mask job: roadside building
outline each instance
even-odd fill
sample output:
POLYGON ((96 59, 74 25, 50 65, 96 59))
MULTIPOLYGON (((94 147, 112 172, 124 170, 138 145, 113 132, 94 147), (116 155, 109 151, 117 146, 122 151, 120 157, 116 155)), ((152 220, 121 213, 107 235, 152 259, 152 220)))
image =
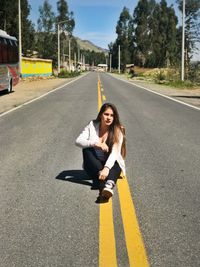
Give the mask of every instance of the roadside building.
POLYGON ((52 74, 52 60, 48 59, 34 58, 22 57, 22 77, 42 76, 51 76, 52 74))
POLYGON ((103 71, 107 72, 108 68, 108 65, 106 64, 98 64, 98 71, 103 71))

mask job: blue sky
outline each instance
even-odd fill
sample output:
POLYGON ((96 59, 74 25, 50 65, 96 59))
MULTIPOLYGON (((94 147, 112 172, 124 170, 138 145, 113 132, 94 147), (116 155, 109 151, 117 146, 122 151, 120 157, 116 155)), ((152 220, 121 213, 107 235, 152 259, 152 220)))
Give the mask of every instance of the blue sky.
MULTIPOLYGON (((139 0, 67 0, 69 11, 73 11, 76 25, 73 34, 79 38, 88 40, 99 46, 103 48, 108 48, 108 44, 116 39, 115 28, 121 12, 124 6, 128 7, 131 14, 133 14, 133 11, 137 4, 139 0)), ((43 0, 29 0, 29 2, 31 9, 30 19, 37 25, 37 20, 39 16, 39 12, 38 10, 39 6, 43 5, 43 0)), ((49 2, 52 6, 53 11, 56 13, 57 11, 56 4, 58 0, 49 0, 49 2)), ((174 4, 176 0, 167 0, 168 5, 174 4)), ((180 17, 180 14, 176 8, 177 15, 180 17)))
MULTIPOLYGON (((74 35, 79 37, 82 39, 86 39, 91 41, 95 44, 103 48, 108 48, 108 44, 116 39, 115 28, 121 12, 124 6, 128 7, 132 15, 134 9, 137 4, 138 0, 67 0, 69 10, 74 12, 74 16, 76 25, 74 31, 74 35)), ((37 25, 37 20, 39 16, 38 8, 43 4, 43 0, 29 0, 31 7, 31 13, 30 17, 33 22, 37 25)), ((56 14, 57 11, 56 4, 57 0, 48 0, 56 14)), ((172 0, 167 1, 171 4, 172 0)))

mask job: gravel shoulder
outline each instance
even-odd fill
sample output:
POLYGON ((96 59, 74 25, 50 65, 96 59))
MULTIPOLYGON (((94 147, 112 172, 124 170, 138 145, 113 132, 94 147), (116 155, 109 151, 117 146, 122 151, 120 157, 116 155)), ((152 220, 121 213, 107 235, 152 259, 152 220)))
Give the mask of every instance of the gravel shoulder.
POLYGON ((28 79, 20 81, 13 89, 12 93, 8 94, 5 92, 0 92, 0 114, 5 112, 22 104, 40 96, 52 90, 69 82, 75 78, 47 78, 45 79, 36 79, 32 80, 28 79))
MULTIPOLYGON (((53 78, 49 79, 36 79, 32 80, 28 79, 20 81, 13 89, 13 93, 7 94, 4 92, 0 92, 0 114, 5 112, 22 104, 33 99, 42 95, 52 90, 69 82, 76 78, 53 78)), ((127 80, 132 83, 146 88, 164 95, 169 96, 200 108, 200 88, 192 89, 181 89, 171 88, 167 86, 156 84, 152 82, 143 81, 135 79, 127 79, 125 75, 111 74, 114 76, 121 79, 127 80)))
POLYGON ((146 87, 146 88, 164 95, 169 96, 184 102, 195 106, 198 107, 200 107, 200 88, 192 89, 180 89, 172 88, 162 85, 151 83, 136 81, 131 81, 134 83, 141 86, 146 87))

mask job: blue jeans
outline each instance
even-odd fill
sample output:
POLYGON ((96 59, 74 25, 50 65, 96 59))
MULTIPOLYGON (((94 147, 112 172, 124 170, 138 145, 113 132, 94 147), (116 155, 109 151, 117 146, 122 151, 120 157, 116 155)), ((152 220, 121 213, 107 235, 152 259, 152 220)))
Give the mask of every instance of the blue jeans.
MULTIPOLYGON (((93 184, 98 186, 99 184, 99 171, 100 171, 104 168, 105 162, 100 161, 97 157, 94 149, 92 148, 86 148, 84 149, 83 150, 83 163, 84 169, 89 176, 93 179, 93 184)), ((115 163, 112 168, 111 168, 107 177, 105 181, 109 180, 113 181, 114 184, 116 184, 118 178, 119 178, 121 171, 121 169, 117 161, 115 161, 115 163)))

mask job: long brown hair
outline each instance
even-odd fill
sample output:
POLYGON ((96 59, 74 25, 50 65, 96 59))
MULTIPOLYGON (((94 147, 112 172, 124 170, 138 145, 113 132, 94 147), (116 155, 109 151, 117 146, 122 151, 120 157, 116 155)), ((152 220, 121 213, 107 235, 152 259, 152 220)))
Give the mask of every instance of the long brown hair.
POLYGON ((125 129, 120 122, 119 115, 119 114, 115 105, 110 103, 104 103, 101 108, 97 116, 97 118, 93 121, 97 122, 101 122, 101 117, 104 112, 109 108, 111 108, 113 112, 113 123, 110 125, 109 130, 108 137, 106 141, 107 144, 109 148, 109 151, 111 151, 114 143, 118 143, 119 141, 119 130, 123 135, 123 141, 121 149, 121 154, 124 159, 126 155, 126 142, 125 133, 125 129))

